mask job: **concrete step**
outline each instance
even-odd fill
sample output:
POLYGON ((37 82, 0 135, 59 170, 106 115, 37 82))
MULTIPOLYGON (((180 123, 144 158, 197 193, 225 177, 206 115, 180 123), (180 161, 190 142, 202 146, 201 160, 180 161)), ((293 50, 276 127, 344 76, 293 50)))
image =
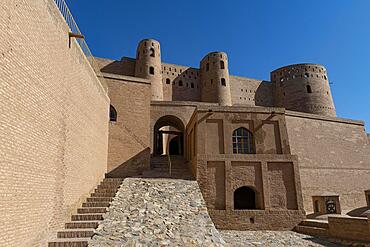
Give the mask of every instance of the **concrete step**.
POLYGON ((85 208, 81 208, 77 209, 77 213, 80 214, 87 214, 102 213, 106 213, 107 209, 106 207, 89 207, 85 208))
POLYGON ((94 192, 96 193, 91 193, 91 197, 113 197, 117 194, 115 193, 106 193, 94 192))
POLYGON ((111 202, 113 199, 113 197, 89 197, 88 199, 87 197, 87 202, 111 202))
POLYGON ((317 236, 325 237, 328 236, 328 229, 326 228, 313 227, 309 226, 303 226, 299 225, 294 228, 294 231, 296 231, 296 232, 308 235, 317 236))
POLYGON ((72 215, 71 218, 72 221, 86 221, 99 220, 103 220, 103 214, 74 214, 76 215, 72 215))
POLYGON ((89 242, 92 239, 90 238, 65 238, 63 239, 57 239, 53 241, 48 243, 48 247, 87 247, 89 242))
POLYGON ((83 207, 109 207, 110 203, 111 202, 85 202, 87 203, 83 203, 82 206, 83 207))
POLYGON ((324 221, 313 220, 307 219, 308 220, 304 220, 298 225, 303 226, 305 226, 321 228, 327 228, 329 227, 328 222, 324 221))
POLYGON ((100 222, 100 221, 95 220, 93 221, 77 221, 65 223, 65 228, 68 229, 78 229, 93 228, 97 228, 100 222))
POLYGON ((94 228, 86 228, 84 229, 73 229, 65 230, 57 232, 57 237, 60 238, 91 238, 94 234, 94 228))

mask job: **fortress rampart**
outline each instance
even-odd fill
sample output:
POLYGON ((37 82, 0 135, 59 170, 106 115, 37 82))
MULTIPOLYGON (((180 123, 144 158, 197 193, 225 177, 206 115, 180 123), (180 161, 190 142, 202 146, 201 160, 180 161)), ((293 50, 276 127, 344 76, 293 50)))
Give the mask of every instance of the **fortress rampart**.
POLYGON ((328 79, 327 70, 320 64, 296 64, 278 68, 270 73, 270 81, 259 80, 250 78, 229 75, 227 54, 223 52, 212 52, 208 54, 201 60, 199 69, 186 66, 165 63, 161 62, 160 42, 152 39, 143 39, 138 46, 136 59, 123 57, 121 61, 116 61, 113 67, 106 69, 124 75, 140 77, 151 81, 152 100, 177 101, 189 101, 215 103, 225 106, 240 105, 252 106, 281 107, 294 111, 329 116, 336 116, 335 108, 328 79))

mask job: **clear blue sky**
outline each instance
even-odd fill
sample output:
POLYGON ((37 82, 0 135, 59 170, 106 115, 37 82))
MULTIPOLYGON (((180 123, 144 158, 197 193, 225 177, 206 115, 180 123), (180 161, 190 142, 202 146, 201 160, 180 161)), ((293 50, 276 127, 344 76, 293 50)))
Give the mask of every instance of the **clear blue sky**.
POLYGON ((206 0, 174 1, 165 0, 117 1, 66 0, 94 55, 118 60, 123 56, 134 57, 137 44, 142 38, 154 38, 161 42, 162 60, 166 62, 198 67, 202 56, 211 51, 225 51, 229 57, 230 74, 268 80, 270 71, 285 65, 305 62, 322 64, 328 69, 329 79, 332 83, 331 87, 338 117, 365 120, 367 132, 370 131, 370 0, 281 0, 277 1, 265 0, 206 0))

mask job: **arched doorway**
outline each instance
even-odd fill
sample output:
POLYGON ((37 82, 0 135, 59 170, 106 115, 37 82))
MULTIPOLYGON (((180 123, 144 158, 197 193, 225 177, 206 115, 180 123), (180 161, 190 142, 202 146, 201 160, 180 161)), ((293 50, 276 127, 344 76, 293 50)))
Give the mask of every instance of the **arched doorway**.
POLYGON ((183 123, 178 117, 171 115, 167 115, 158 119, 154 127, 154 133, 153 154, 157 156, 162 155, 168 154, 175 155, 183 155, 184 145, 184 139, 183 137, 185 128, 183 123))
POLYGON ((245 186, 239 188, 234 191, 234 209, 239 209, 237 210, 246 209, 257 209, 256 204, 256 195, 255 191, 252 188, 245 186))

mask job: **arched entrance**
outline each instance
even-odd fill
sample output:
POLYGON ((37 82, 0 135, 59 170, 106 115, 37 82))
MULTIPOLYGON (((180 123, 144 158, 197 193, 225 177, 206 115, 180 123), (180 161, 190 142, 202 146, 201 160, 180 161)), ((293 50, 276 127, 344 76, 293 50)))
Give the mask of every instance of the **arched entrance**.
POLYGON ((245 186, 239 188, 234 191, 234 209, 256 209, 256 195, 255 191, 252 188, 245 186))
POLYGON ((184 140, 183 136, 185 127, 181 120, 175 116, 171 115, 167 115, 158 119, 154 127, 154 141, 153 154, 157 156, 169 154, 174 155, 183 155, 184 147, 184 140))

